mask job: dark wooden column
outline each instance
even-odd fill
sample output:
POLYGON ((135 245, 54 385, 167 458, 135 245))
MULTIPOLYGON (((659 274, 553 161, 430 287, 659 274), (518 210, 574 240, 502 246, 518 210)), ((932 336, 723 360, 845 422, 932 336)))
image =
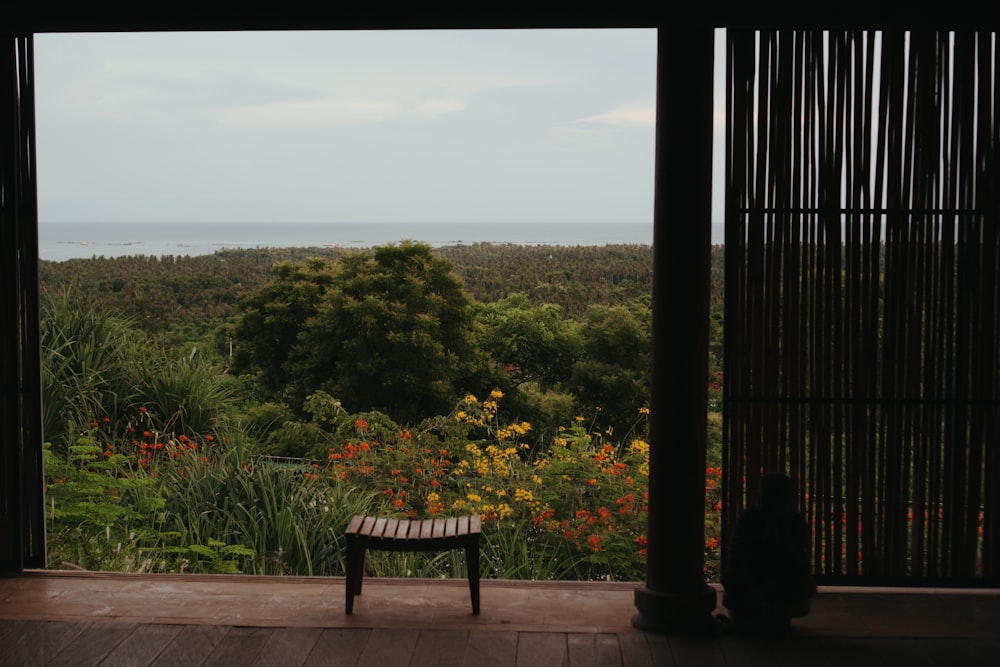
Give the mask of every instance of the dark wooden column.
POLYGON ((39 337, 37 264, 37 199, 35 181, 34 113, 32 36, 0 32, 0 314, 0 486, 0 573, 45 566, 44 514, 42 460, 41 378, 39 337))
POLYGON ((692 634, 708 632, 717 595, 704 581, 705 475, 711 215, 714 31, 712 27, 680 25, 658 30, 656 176, 654 215, 653 361, 651 396, 650 455, 647 569, 645 585, 636 590, 634 626, 653 631, 692 634))

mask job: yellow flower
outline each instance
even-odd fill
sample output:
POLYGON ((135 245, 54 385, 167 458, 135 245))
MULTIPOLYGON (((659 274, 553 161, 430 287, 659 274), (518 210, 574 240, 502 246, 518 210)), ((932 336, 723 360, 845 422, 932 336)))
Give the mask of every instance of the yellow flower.
POLYGON ((533 475, 531 478, 532 482, 536 484, 540 485, 544 482, 543 481, 541 477, 537 475, 533 475))
POLYGON ((476 396, 470 393, 466 395, 463 399, 463 403, 470 404, 475 404, 479 402, 476 396))
POLYGON ((467 494, 467 499, 471 502, 481 502, 482 499, 480 495, 475 493, 471 493, 467 494))
POLYGON ((637 439, 632 441, 630 445, 630 450, 633 454, 640 455, 648 455, 650 447, 648 443, 641 439, 637 439))
POLYGON ((639 414, 642 415, 649 415, 650 411, 648 407, 641 407, 639 410, 639 414))
POLYGON ((519 488, 516 488, 514 494, 514 498, 516 502, 523 503, 528 503, 533 501, 533 494, 531 490, 519 488))
POLYGON ((495 389, 491 392, 490 397, 493 399, 498 400, 500 399, 504 396, 503 392, 497 389, 495 389))

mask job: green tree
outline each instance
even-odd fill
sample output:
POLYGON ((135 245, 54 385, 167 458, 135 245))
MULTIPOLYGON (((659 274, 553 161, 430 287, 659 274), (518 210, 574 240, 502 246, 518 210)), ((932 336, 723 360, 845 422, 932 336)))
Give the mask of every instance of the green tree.
POLYGON ((274 266, 272 282, 240 299, 241 314, 232 329, 234 346, 232 371, 238 374, 257 373, 259 387, 267 398, 279 398, 290 381, 287 364, 292 351, 305 327, 316 314, 320 305, 335 279, 332 265, 323 259, 313 258, 302 263, 282 262, 274 266))
POLYGON ((473 306, 449 262, 434 255, 428 245, 406 242, 347 255, 332 267, 326 291, 318 302, 315 316, 306 320, 284 367, 297 404, 319 389, 337 398, 351 411, 378 410, 401 422, 410 423, 449 410, 457 394, 478 389, 477 377, 483 364, 472 339, 473 306))
POLYGON ((574 363, 579 357, 583 342, 578 324, 564 315, 561 307, 553 304, 532 305, 526 293, 516 293, 494 303, 482 305, 476 317, 481 329, 480 346, 505 368, 514 386, 536 381, 542 389, 556 385, 568 379, 574 363))
POLYGON ((636 299, 626 306, 609 307, 594 305, 588 309, 582 332, 583 338, 583 355, 573 366, 572 384, 582 411, 600 409, 598 423, 605 428, 610 428, 616 437, 624 437, 638 418, 640 408, 648 406, 651 375, 651 311, 648 299, 636 299))

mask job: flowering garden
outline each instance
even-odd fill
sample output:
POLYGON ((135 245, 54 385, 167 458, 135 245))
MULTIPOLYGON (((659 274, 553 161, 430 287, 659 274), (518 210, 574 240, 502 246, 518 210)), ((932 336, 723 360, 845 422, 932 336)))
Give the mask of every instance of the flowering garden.
MULTIPOLYGON (((327 460, 281 459, 254 454, 254 446, 238 430, 203 433, 178 433, 144 405, 118 424, 107 416, 89 423, 89 432, 64 453, 46 452, 50 566, 137 572, 208 572, 311 575, 342 575, 344 571, 343 527, 354 513, 414 518, 477 514, 484 518, 482 576, 519 579, 636 580, 643 579, 649 444, 645 441, 648 410, 642 408, 629 435, 613 440, 581 416, 557 430, 559 434, 544 444, 533 441, 531 423, 502 420, 503 393, 495 390, 489 397, 464 396, 450 414, 426 421, 420 428, 401 429, 384 415, 374 412, 344 415, 325 431, 327 460)), ((456 554, 410 554, 374 553, 368 566, 384 576, 464 576, 462 559, 456 554)), ((706 579, 717 578, 720 468, 706 469, 706 579)))
MULTIPOLYGON (((274 262, 270 255, 228 254, 208 259, 128 258, 49 266, 41 321, 48 563, 53 568, 137 572, 239 573, 277 575, 343 575, 344 528, 355 513, 418 518, 479 514, 483 519, 482 576, 518 579, 641 580, 645 573, 651 325, 649 248, 612 247, 592 250, 487 246, 450 251, 460 263, 453 264, 421 244, 404 243, 340 257, 274 262)), ((714 361, 708 371, 705 545, 707 580, 718 577, 722 375, 714 361)), ((465 577, 459 553, 417 554, 375 552, 366 565, 381 576, 465 577)), ((720 355, 721 319, 713 319, 714 360, 720 355)))

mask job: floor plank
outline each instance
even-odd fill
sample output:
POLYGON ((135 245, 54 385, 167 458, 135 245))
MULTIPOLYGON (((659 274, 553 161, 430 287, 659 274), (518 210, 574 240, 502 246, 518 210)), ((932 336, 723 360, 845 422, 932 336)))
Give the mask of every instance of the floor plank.
POLYGON ((304 663, 304 667, 348 667, 356 664, 370 637, 372 631, 368 629, 324 629, 304 663))
POLYGON ((206 657, 202 664, 208 667, 232 667, 236 665, 252 665, 264 646, 275 632, 275 628, 232 627, 206 657))
POLYGON ((45 664, 49 667, 71 667, 75 666, 88 667, 99 664, 121 643, 138 628, 136 624, 91 623, 84 626, 67 646, 45 664))
POLYGON ((595 658, 594 663, 596 667, 618 667, 623 665, 622 653, 620 647, 617 635, 612 633, 598 633, 595 637, 595 658))
POLYGON ((184 626, 174 625, 144 624, 135 626, 135 630, 113 649, 101 663, 101 667, 137 667, 150 665, 183 630, 184 626))
POLYGON ((6 645, 8 636, 14 628, 17 621, 6 619, 0 619, 0 645, 6 645))
POLYGON ((469 635, 469 631, 449 630, 425 630, 420 633, 409 667, 461 667, 464 657, 469 635))
POLYGON ((566 637, 567 651, 567 659, 569 667, 596 667, 595 662, 595 634, 591 633, 567 633, 566 637))
POLYGON ((462 663, 465 658, 465 647, 469 640, 469 632, 465 630, 423 630, 417 640, 417 645, 413 652, 413 657, 410 661, 410 667, 461 667, 462 663))
POLYGON ((657 667, 668 665, 672 667, 687 667, 701 665, 727 665, 720 641, 716 638, 706 637, 664 637, 660 635, 649 635, 650 646, 656 646, 655 654, 657 667), (666 645, 659 644, 660 640, 666 640, 666 645))
POLYGON ((253 664, 263 667, 300 667, 304 664, 318 642, 323 631, 319 628, 300 628, 294 627, 276 630, 268 639, 261 649, 253 664))
POLYGON ((195 625, 193 626, 183 626, 183 630, 170 642, 151 664, 158 667, 174 667, 178 665, 200 665, 222 639, 229 630, 229 626, 215 626, 195 625))
POLYGON ((27 667, 46 664, 73 641, 85 627, 86 623, 72 622, 29 621, 15 621, 10 631, 10 639, 4 643, 4 649, 0 656, 0 664, 4 667, 27 667))
MULTIPOLYGON (((655 648, 650 640, 655 636, 637 631, 616 633, 622 658, 622 662, 625 667, 652 667, 657 664, 666 667, 672 667, 673 662, 655 662, 655 648)), ((667 656, 670 657, 669 646, 663 646, 667 656)))
POLYGON ((515 664, 517 653, 518 633, 501 631, 495 632, 471 632, 467 642, 462 663, 463 667, 507 667, 515 664))
POLYGON ((566 637, 565 633, 539 632, 520 632, 518 638, 517 656, 515 664, 519 667, 566 667, 568 663, 568 658, 566 637))
POLYGON ((383 667, 391 665, 408 665, 415 648, 420 632, 415 630, 387 629, 380 628, 373 630, 357 662, 358 666, 383 667))

